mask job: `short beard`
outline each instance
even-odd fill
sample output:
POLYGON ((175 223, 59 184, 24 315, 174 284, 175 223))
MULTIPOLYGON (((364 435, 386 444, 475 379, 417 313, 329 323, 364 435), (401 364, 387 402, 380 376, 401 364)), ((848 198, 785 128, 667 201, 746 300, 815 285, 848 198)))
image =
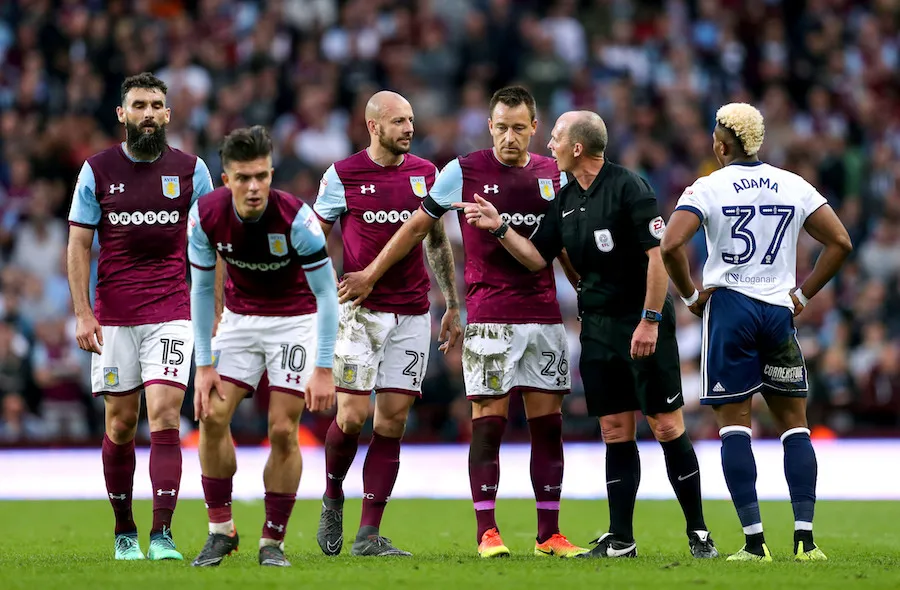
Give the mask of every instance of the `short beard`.
POLYGON ((411 147, 401 147, 398 142, 389 140, 383 135, 379 137, 379 144, 385 149, 391 153, 396 156, 404 155, 410 151, 411 147))
POLYGON ((130 123, 126 123, 126 144, 130 153, 139 159, 146 160, 152 160, 158 157, 167 146, 166 130, 164 125, 159 125, 153 133, 146 133, 138 126, 130 123))

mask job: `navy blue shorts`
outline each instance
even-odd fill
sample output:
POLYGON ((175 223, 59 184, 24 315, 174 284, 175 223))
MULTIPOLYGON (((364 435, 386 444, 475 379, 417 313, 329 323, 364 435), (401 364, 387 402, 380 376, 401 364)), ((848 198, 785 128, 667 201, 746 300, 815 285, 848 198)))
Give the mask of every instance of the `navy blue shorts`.
POLYGON ((713 405, 740 402, 759 392, 795 397, 806 397, 808 390, 807 371, 794 326, 791 309, 756 300, 731 290, 720 288, 712 294, 704 310, 701 362, 701 404, 713 405))

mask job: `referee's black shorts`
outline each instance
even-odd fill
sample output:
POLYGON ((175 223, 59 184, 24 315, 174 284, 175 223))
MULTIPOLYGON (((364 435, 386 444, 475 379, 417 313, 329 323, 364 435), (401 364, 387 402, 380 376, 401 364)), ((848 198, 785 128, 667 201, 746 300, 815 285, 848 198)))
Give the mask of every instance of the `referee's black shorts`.
POLYGON ((649 417, 659 413, 671 412, 683 406, 684 402, 681 385, 680 362, 675 332, 675 314, 672 300, 667 297, 658 331, 658 339, 655 353, 646 359, 634 360, 630 354, 631 340, 640 318, 625 319, 585 312, 582 317, 580 368, 589 415, 603 416, 638 410, 649 417))

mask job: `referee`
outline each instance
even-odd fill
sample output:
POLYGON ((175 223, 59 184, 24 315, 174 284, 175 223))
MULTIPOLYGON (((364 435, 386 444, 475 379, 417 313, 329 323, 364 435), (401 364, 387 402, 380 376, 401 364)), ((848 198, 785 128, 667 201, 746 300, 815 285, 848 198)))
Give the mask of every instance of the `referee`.
POLYGON ((676 343, 674 306, 667 296, 668 277, 660 255, 659 243, 665 228, 652 189, 639 175, 604 159, 608 136, 604 121, 595 112, 566 112, 556 121, 548 147, 570 180, 559 192, 530 241, 509 227, 492 204, 475 194, 476 203, 460 203, 469 224, 490 231, 518 261, 534 272, 545 267, 565 249, 580 278, 578 290, 582 350, 580 366, 588 410, 598 417, 606 447, 606 471, 610 516, 609 532, 594 541, 596 548, 581 557, 635 557, 637 553, 633 532, 633 511, 640 478, 640 463, 635 437, 635 410, 642 410, 663 449, 669 478, 685 516, 690 550, 695 558, 712 558, 718 555, 703 518, 698 460, 684 425, 679 356, 676 343))

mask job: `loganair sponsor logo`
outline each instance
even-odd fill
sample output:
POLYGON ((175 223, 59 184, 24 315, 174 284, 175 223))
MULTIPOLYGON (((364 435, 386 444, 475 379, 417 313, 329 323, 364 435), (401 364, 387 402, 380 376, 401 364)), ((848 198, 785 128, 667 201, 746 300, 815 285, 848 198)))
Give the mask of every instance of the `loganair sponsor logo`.
POLYGON ((138 211, 134 212, 124 212, 118 213, 110 211, 107 215, 110 224, 115 225, 139 225, 174 224, 179 222, 181 214, 177 211, 149 211, 143 212, 138 211))
POLYGON ((773 284, 777 282, 777 277, 773 276, 748 276, 733 272, 730 272, 725 274, 725 282, 730 285, 748 285, 773 284))
POLYGON ((399 223, 407 221, 412 216, 413 212, 408 210, 402 211, 393 210, 387 211, 380 210, 378 211, 366 211, 363 215, 363 220, 367 223, 377 223, 381 224, 386 223, 399 223))
POLYGON ((515 213, 513 214, 503 213, 500 218, 511 225, 519 225, 534 226, 540 224, 541 220, 544 216, 544 214, 539 215, 515 213))
POLYGON ((256 263, 247 262, 229 257, 225 256, 225 261, 240 269, 255 271, 272 271, 282 269, 291 263, 290 258, 282 260, 270 262, 256 263))

